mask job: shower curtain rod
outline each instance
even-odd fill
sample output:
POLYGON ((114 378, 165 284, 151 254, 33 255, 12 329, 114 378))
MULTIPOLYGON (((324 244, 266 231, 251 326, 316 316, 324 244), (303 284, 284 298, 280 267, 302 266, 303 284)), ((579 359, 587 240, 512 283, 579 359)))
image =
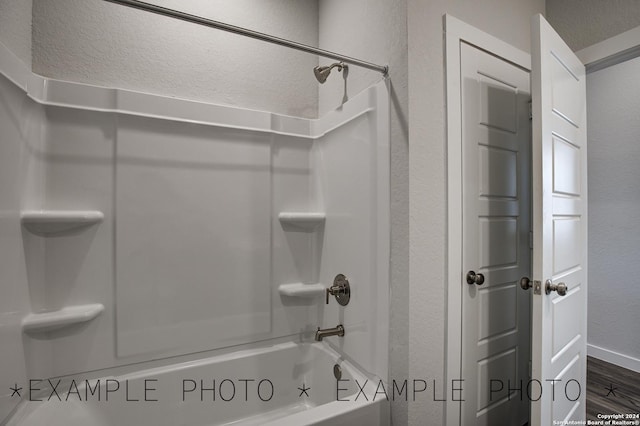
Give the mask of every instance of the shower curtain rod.
POLYGON ((387 65, 379 65, 357 59, 289 40, 277 37, 267 34, 205 18, 175 10, 136 0, 103 0, 105 1, 122 5, 169 17, 197 24, 222 30, 233 33, 279 45, 333 59, 353 65, 362 67, 382 73, 387 78, 389 69, 387 65))

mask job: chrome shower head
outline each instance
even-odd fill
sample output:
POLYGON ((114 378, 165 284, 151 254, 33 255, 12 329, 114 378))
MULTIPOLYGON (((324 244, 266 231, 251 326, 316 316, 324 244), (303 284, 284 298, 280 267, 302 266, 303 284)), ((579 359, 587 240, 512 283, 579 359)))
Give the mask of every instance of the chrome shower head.
POLYGON ((328 77, 331 71, 334 67, 338 67, 338 71, 348 70, 348 66, 342 62, 338 62, 327 66, 318 66, 314 67, 314 72, 315 76, 319 83, 323 84, 328 77))

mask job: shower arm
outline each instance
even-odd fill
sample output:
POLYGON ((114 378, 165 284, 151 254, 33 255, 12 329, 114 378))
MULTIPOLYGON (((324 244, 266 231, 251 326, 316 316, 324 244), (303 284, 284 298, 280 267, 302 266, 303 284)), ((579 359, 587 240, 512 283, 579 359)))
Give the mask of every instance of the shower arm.
POLYGON ((337 67, 338 69, 338 71, 342 71, 345 66, 346 65, 340 62, 339 63, 335 63, 330 65, 328 69, 328 70, 332 70, 332 69, 337 67))
POLYGON ((144 2, 136 0, 103 0, 105 1, 177 19, 237 34, 294 49, 336 60, 353 65, 380 72, 384 77, 388 77, 389 69, 388 65, 379 65, 311 46, 267 34, 194 15, 144 2))

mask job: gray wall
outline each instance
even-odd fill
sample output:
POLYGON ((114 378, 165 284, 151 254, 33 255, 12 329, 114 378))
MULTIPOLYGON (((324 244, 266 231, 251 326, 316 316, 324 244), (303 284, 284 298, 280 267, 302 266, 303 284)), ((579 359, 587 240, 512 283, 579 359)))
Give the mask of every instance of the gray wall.
POLYGON ((636 369, 640 364, 640 288, 635 279, 640 259, 640 126, 640 58, 631 60, 587 75, 588 116, 589 232, 589 268, 588 343, 635 359, 636 369))
MULTIPOLYGON (((311 69, 318 63, 315 56, 212 29, 97 0, 33 0, 33 72, 52 78, 127 89, 306 117, 315 117, 317 113, 317 85, 311 69)), ((316 1, 276 0, 263 1, 257 0, 192 0, 188 2, 176 0, 156 0, 152 3, 276 35, 316 46, 318 38, 318 10, 316 1)))
POLYGON ((31 66, 31 34, 32 0, 0 0, 0 42, 10 49, 19 58, 29 67, 31 66))
POLYGON ((550 23, 573 50, 577 51, 614 36, 640 25, 640 1, 636 0, 546 0, 546 17, 550 23))

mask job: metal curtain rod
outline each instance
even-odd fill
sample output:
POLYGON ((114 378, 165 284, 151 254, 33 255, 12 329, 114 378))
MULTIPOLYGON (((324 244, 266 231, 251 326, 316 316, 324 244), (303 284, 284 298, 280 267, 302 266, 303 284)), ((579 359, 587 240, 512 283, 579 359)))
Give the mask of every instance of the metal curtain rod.
POLYGON ((169 17, 241 35, 283 46, 329 58, 380 72, 387 78, 389 69, 387 65, 379 65, 357 59, 289 40, 244 28, 205 18, 175 10, 136 0, 105 0, 105 1, 122 5, 169 17))

